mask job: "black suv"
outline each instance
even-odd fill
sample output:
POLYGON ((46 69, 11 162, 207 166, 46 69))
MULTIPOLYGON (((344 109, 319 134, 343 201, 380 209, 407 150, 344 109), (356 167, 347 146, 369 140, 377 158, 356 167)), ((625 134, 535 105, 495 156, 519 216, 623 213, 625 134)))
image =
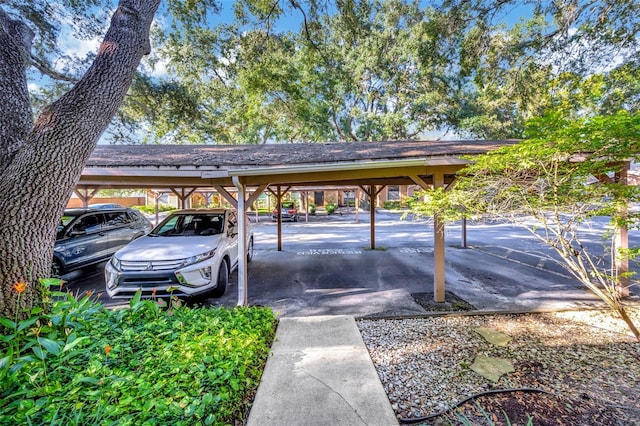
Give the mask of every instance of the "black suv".
POLYGON ((58 226, 51 273, 52 277, 58 277, 76 269, 106 260, 117 250, 135 239, 148 233, 152 228, 152 224, 138 211, 127 208, 90 208, 86 209, 69 209, 65 211, 58 226))

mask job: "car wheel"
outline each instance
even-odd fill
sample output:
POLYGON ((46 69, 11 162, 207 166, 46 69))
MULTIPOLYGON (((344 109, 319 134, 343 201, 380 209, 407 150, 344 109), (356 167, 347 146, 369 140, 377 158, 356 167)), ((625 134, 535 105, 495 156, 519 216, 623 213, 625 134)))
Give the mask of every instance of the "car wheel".
POLYGON ((52 278, 60 278, 62 275, 63 270, 62 266, 60 262, 54 259, 52 262, 50 276, 52 278))
POLYGON ((213 297, 220 297, 224 295, 226 288, 228 284, 229 276, 229 272, 226 259, 223 259, 220 264, 219 270, 217 276, 217 287, 210 292, 213 297))
POLYGON ((247 250, 247 263, 251 262, 251 261, 253 257, 253 253, 254 245, 253 238, 251 238, 248 243, 247 250))

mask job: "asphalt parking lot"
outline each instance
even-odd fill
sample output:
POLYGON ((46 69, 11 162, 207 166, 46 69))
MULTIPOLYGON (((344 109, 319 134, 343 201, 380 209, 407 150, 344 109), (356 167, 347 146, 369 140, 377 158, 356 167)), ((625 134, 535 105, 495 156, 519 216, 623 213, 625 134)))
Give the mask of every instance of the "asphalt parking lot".
MULTIPOLYGON (((277 225, 266 218, 254 225, 255 255, 248 269, 248 297, 250 305, 270 306, 282 316, 334 315, 344 314, 358 316, 381 315, 417 315, 425 312, 411 295, 433 291, 433 263, 432 226, 429 220, 402 220, 396 213, 381 213, 376 216, 376 250, 370 250, 369 216, 360 212, 357 218, 352 214, 313 218, 308 222, 282 223, 282 251, 277 251, 277 225)), ((545 310, 584 307, 602 307, 601 303, 557 264, 553 260, 553 253, 525 231, 510 225, 491 223, 478 223, 467 226, 467 248, 461 248, 461 229, 459 225, 448 226, 446 233, 446 289, 480 310, 545 310)), ((104 295, 103 265, 69 274, 67 288, 76 292, 94 291, 108 307, 127 304, 122 300, 113 300, 104 295)), ((233 306, 237 303, 237 274, 233 273, 226 295, 219 299, 207 298, 203 302, 210 305, 233 306)))

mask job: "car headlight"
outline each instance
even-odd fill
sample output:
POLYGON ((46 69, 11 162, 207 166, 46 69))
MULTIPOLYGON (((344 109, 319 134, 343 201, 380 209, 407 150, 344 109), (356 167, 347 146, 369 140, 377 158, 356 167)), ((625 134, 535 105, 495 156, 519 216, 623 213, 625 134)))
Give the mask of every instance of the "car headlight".
POLYGON ((201 254, 196 255, 188 258, 184 260, 181 266, 182 267, 183 267, 197 263, 201 262, 214 256, 215 254, 215 249, 214 249, 201 254))
POLYGON ((119 259, 114 255, 113 257, 112 255, 110 262, 113 267, 117 270, 119 271, 121 266, 121 263, 119 259))

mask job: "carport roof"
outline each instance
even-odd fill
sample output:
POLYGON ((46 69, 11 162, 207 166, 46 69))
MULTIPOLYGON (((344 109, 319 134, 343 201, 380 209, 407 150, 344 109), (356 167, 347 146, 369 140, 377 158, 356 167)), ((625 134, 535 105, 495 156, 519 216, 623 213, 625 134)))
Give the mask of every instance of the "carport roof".
POLYGON ((431 173, 427 166, 448 165, 448 169, 440 171, 446 174, 454 172, 467 162, 460 157, 485 153, 503 146, 514 144, 517 140, 503 140, 481 141, 406 141, 240 145, 98 145, 85 166, 79 186, 159 188, 163 186, 178 187, 228 186, 232 184, 231 176, 243 177, 248 185, 278 184, 309 185, 339 184, 346 185, 360 184, 363 180, 388 179, 387 184, 399 184, 403 179, 408 182, 408 176, 428 177, 431 173))
MULTIPOLYGON (((235 187, 238 193, 237 208, 242 211, 262 192, 270 186, 278 186, 277 194, 281 194, 279 185, 290 187, 319 185, 369 186, 368 194, 371 198, 377 194, 377 185, 417 184, 424 188, 439 188, 454 179, 454 174, 467 163, 463 156, 482 154, 506 145, 516 144, 515 140, 496 141, 414 141, 252 145, 98 145, 83 171, 78 187, 86 190, 109 187, 118 188, 172 188, 194 188, 213 187, 232 203, 236 201, 224 187, 235 187), (245 191, 250 186, 256 188, 251 192, 245 191)), ((434 220, 434 293, 437 301, 444 301, 444 227, 434 220)), ((240 256, 238 264, 238 305, 247 304, 247 288, 246 257, 240 256)), ((246 253, 245 221, 239 221, 239 252, 246 253)), ((374 204, 371 202, 371 247, 375 249, 374 204)), ((280 250, 280 221, 278 221, 278 242, 280 250)))
POLYGON ((267 166, 382 160, 471 155, 485 153, 501 146, 515 143, 515 140, 483 141, 409 141, 279 144, 251 145, 98 145, 87 164, 90 167, 114 167, 123 166, 127 167, 162 166, 209 166, 228 167, 267 166))

